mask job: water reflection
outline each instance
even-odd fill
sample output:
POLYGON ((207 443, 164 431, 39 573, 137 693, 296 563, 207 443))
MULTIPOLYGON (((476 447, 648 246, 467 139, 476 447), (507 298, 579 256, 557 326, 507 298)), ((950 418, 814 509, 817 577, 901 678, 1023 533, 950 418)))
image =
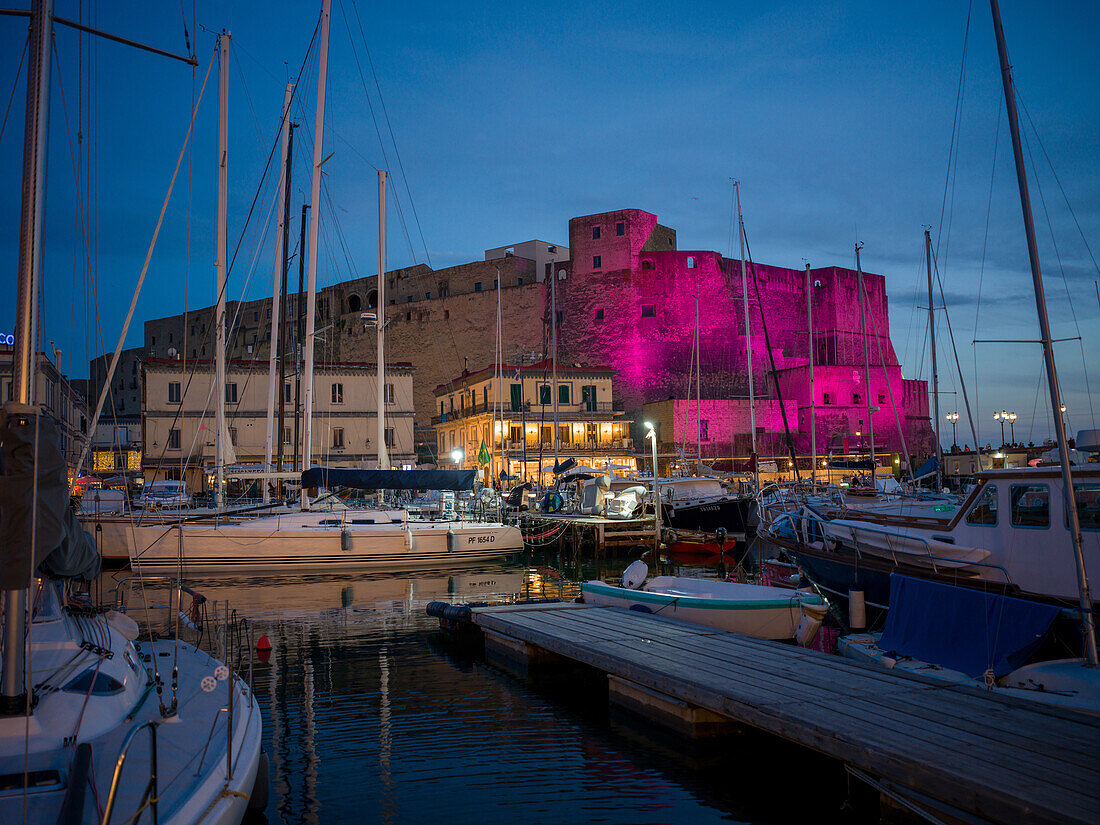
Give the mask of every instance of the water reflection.
MULTIPOLYGON (((842 785, 831 773, 827 788, 819 779, 833 768, 812 763, 798 784, 807 797, 800 804, 784 797, 791 770, 791 751, 762 738, 744 737, 715 746, 687 747, 608 714, 606 688, 598 677, 592 683, 572 682, 550 689, 523 682, 486 665, 480 655, 445 642, 424 609, 428 601, 493 602, 529 598, 575 598, 584 578, 616 579, 635 557, 579 559, 550 553, 512 563, 402 575, 296 576, 199 579, 189 583, 224 612, 225 605, 256 622, 255 634, 267 633, 274 647, 267 663, 257 663, 253 680, 263 713, 271 773, 271 796, 266 816, 253 821, 279 823, 383 822, 524 823, 786 822, 799 815, 829 822, 843 800, 842 785)), ((677 572, 717 576, 721 567, 675 565, 677 572)), ((101 583, 108 590, 119 573, 101 583)))

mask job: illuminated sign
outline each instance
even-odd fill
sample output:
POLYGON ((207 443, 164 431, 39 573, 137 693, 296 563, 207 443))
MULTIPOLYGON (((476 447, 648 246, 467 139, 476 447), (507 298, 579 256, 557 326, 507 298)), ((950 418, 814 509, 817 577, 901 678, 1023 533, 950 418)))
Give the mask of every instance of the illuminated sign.
POLYGON ((14 346, 15 342, 15 338, 14 334, 6 334, 0 333, 0 345, 14 346))

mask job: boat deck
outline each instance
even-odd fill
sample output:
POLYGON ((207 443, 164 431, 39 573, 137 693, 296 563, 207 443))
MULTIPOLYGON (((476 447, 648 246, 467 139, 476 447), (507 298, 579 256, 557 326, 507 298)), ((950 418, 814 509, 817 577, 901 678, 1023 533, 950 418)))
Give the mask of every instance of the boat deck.
POLYGON ((992 695, 975 688, 885 670, 785 644, 764 641, 619 608, 559 603, 473 608, 470 620, 488 634, 502 637, 515 647, 545 652, 601 670, 608 675, 821 752, 938 816, 958 814, 996 823, 1100 823, 1100 719, 1039 703, 992 695))

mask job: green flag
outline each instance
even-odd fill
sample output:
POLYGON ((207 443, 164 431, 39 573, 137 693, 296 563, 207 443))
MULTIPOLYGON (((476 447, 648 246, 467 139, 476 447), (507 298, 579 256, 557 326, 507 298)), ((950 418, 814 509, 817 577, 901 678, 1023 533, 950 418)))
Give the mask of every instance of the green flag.
POLYGON ((478 457, 479 465, 488 465, 490 462, 490 455, 484 438, 481 443, 478 457))

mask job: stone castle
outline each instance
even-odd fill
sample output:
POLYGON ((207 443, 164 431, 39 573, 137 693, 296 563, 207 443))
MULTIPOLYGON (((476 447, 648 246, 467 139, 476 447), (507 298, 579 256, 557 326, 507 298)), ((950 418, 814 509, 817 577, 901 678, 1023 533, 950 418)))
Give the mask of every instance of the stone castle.
MULTIPOLYGON (((414 365, 414 401, 419 443, 435 444, 430 425, 435 409, 434 389, 496 362, 498 301, 504 362, 529 364, 550 355, 552 304, 555 316, 559 364, 608 364, 615 368, 614 398, 641 423, 645 405, 695 397, 695 382, 688 379, 698 358, 702 403, 728 422, 747 422, 746 334, 750 337, 761 451, 784 452, 777 438, 784 430, 783 408, 798 449, 809 452, 809 353, 806 271, 759 264, 748 267, 749 330, 746 326, 740 262, 711 251, 678 251, 675 232, 643 210, 627 209, 570 219, 568 249, 538 240, 486 251, 486 259, 435 270, 423 264, 386 272, 386 359, 414 365), (694 349, 698 313, 698 354, 694 349)), ((900 450, 902 437, 913 454, 929 454, 933 444, 926 382, 904 379, 890 337, 884 277, 863 273, 870 387, 864 385, 864 351, 857 272, 840 267, 809 270, 813 320, 816 438, 819 452, 848 452, 858 434, 865 434, 870 403, 876 449, 900 450)), ((375 329, 362 313, 377 310, 377 275, 331 284, 317 292, 317 360, 371 362, 375 355, 375 329)), ((145 322, 144 357, 209 359, 212 355, 214 307, 145 322)), ((227 304, 229 358, 267 360, 271 340, 271 298, 227 304)), ((305 294, 290 294, 287 303, 289 354, 299 350, 296 319, 305 294)), ((748 452, 749 428, 745 423, 723 448, 742 455, 748 452)))

